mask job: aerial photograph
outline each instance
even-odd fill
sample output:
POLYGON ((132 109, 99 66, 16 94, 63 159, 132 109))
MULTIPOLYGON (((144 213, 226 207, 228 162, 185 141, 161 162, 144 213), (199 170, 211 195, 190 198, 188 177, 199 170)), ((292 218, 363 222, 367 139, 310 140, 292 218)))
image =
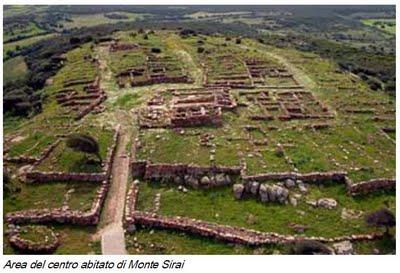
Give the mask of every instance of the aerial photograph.
POLYGON ((118 254, 292 255, 317 254, 340 255, 396 255, 396 7, 391 5, 104 5, 3 5, 3 238, 3 254, 73 254, 96 255, 118 254))

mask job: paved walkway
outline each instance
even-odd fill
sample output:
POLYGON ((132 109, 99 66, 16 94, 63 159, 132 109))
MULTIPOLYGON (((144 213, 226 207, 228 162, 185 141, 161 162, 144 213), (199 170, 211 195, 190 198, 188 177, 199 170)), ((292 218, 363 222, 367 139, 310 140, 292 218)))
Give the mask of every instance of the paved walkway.
POLYGON ((112 178, 111 183, 103 214, 105 227, 100 231, 101 235, 102 254, 122 254, 120 255, 126 254, 124 231, 122 226, 123 214, 125 202, 125 198, 128 180, 129 166, 129 157, 126 152, 126 146, 130 137, 130 133, 124 132, 122 127, 121 135, 114 161, 112 169, 112 178))

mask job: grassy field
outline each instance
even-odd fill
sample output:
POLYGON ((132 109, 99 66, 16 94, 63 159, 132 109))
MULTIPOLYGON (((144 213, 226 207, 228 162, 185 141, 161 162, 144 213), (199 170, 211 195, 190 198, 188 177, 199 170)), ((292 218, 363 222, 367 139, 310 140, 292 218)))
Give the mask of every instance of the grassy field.
POLYGON ((25 47, 29 46, 39 41, 46 39, 50 39, 56 35, 53 33, 49 33, 51 34, 39 35, 24 39, 13 42, 3 44, 3 56, 7 56, 6 55, 8 51, 17 52, 25 47))
POLYGON ((116 14, 120 14, 129 18, 125 19, 111 19, 107 17, 103 14, 101 13, 97 14, 73 15, 71 18, 72 22, 67 21, 63 23, 63 28, 66 29, 76 28, 83 27, 88 27, 97 25, 114 23, 126 21, 134 21, 139 19, 143 17, 145 15, 143 14, 138 14, 126 12, 113 12, 116 14))
POLYGON ((396 23, 395 19, 366 19, 362 20, 362 23, 368 26, 370 26, 380 30, 394 35, 396 31, 396 23))
MULTIPOLYGON (((237 45, 234 38, 201 35, 182 38, 172 32, 157 30, 147 36, 131 31, 113 33, 120 43, 136 43, 140 48, 126 51, 112 52, 103 44, 88 43, 67 52, 65 64, 42 91, 48 96, 44 103, 43 112, 29 119, 6 119, 4 128, 9 156, 27 155, 36 157, 50 144, 63 135, 75 132, 87 133, 98 140, 102 159, 111 143, 112 127, 119 123, 123 129, 134 131, 134 138, 129 141, 128 152, 136 137, 141 143, 135 154, 136 159, 160 163, 181 163, 202 165, 245 166, 247 174, 289 171, 305 172, 342 170, 347 171, 354 182, 383 177, 393 178, 395 174, 395 133, 384 134, 382 127, 395 127, 395 99, 381 92, 372 92, 366 83, 353 75, 343 72, 333 62, 309 53, 304 53, 291 49, 270 47, 245 38, 237 45), (315 96, 315 101, 300 101, 303 111, 321 113, 321 104, 325 104, 334 117, 329 119, 255 120, 250 117, 268 112, 278 116, 280 110, 267 110, 264 104, 257 104, 251 92, 268 88, 234 89, 230 94, 241 105, 233 110, 223 110, 221 127, 205 126, 180 130, 162 129, 138 129, 136 114, 160 90, 167 107, 171 104, 173 96, 170 92, 161 92, 171 88, 201 87, 206 73, 210 82, 228 73, 248 75, 246 60, 262 60, 269 68, 284 69, 293 74, 293 78, 267 77, 263 79, 266 85, 276 85, 282 89, 268 89, 276 101, 284 87, 298 83, 315 96), (160 57, 166 57, 165 64, 188 71, 195 84, 162 84, 147 86, 118 88, 116 75, 125 69, 146 65, 148 53, 155 47, 161 49, 160 57), (70 111, 56 103, 55 95, 70 80, 93 80, 98 76, 107 96, 104 112, 89 115, 79 121, 75 121, 70 111), (317 130, 307 129, 314 123, 328 123, 328 128, 317 130), (209 146, 201 145, 201 139, 209 136, 209 146), (349 114, 354 109, 368 111, 349 114), (254 126, 255 130, 248 130, 247 126, 254 126), (204 47, 204 52, 199 52, 198 47, 204 47), (382 122, 375 117, 384 117, 382 122)), ((285 234, 296 234, 293 225, 306 226, 305 235, 335 236, 369 232, 377 230, 365 225, 363 217, 351 220, 342 219, 342 209, 351 209, 368 213, 389 204, 390 210, 395 211, 395 195, 393 191, 375 193, 357 197, 348 196, 343 184, 329 184, 321 186, 310 186, 308 194, 302 196, 296 207, 290 205, 264 204, 253 198, 238 201, 234 199, 231 187, 206 190, 189 189, 188 193, 181 192, 174 186, 143 181, 140 185, 138 209, 152 211, 155 195, 161 193, 160 214, 174 216, 178 215, 264 231, 273 231, 285 234), (306 201, 330 196, 338 201, 338 208, 331 210, 311 207, 306 201)), ((128 251, 133 254, 157 253, 174 254, 270 254, 275 252, 286 253, 288 248, 273 246, 254 248, 231 245, 177 232, 145 229, 139 228, 138 232, 126 236, 128 251)), ((12 181, 22 190, 4 198, 4 213, 31 208, 55 208, 67 203, 71 209, 88 210, 99 185, 95 183, 53 182, 38 184, 21 184, 14 175, 12 181)), ((70 150, 63 141, 36 169, 41 171, 98 172, 102 166, 88 162, 84 154, 70 150)), ((62 244, 56 253, 81 254, 100 251, 100 243, 91 239, 97 227, 85 228, 64 225, 53 225, 62 235, 62 244)), ((5 81, 23 75, 27 68, 21 56, 4 63, 5 81)), ((374 247, 387 254, 394 248, 392 242, 383 240, 370 243, 354 243, 358 253, 371 253, 374 247)), ((77 17, 66 28, 108 22, 109 18, 98 15, 77 17)), ((78 94, 85 94, 84 84, 72 86, 78 94)), ((24 165, 8 164, 13 175, 24 165)), ((12 253, 6 242, 5 253, 12 253)), ((160 62, 149 63, 156 68, 160 62)), ((130 21, 139 18, 131 14, 130 21)), ((252 83, 249 76, 245 83, 252 83)))
POLYGON ((28 68, 23 57, 22 56, 18 56, 18 57, 13 58, 3 63, 3 71, 4 71, 3 75, 4 83, 6 84, 9 82, 15 81, 23 79, 27 76, 28 70, 28 68))

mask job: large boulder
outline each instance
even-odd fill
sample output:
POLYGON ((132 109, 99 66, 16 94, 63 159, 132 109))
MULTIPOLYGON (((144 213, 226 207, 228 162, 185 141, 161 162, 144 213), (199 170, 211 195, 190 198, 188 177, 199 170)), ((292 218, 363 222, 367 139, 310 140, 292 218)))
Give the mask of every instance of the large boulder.
POLYGON ((259 188, 259 194, 261 202, 262 202, 264 203, 269 202, 269 198, 268 191, 269 186, 264 184, 261 184, 259 188))
POLYGON ((225 175, 222 173, 218 174, 217 175, 216 173, 215 178, 216 185, 225 185, 226 183, 225 175))
POLYGON ((196 177, 187 175, 186 177, 185 175, 185 180, 187 185, 195 189, 197 189, 199 186, 199 182, 197 178, 196 177))
POLYGON ((210 184, 210 178, 207 176, 203 176, 200 181, 200 184, 206 186, 210 184))
POLYGON ((233 186, 233 190, 235 199, 241 199, 243 195, 244 190, 245 188, 243 184, 234 184, 233 186))
POLYGON ((292 188, 296 186, 296 184, 294 180, 289 178, 290 179, 286 179, 285 182, 285 186, 288 188, 292 188))
POLYGON ((347 255, 352 254, 354 253, 353 246, 351 242, 347 240, 348 241, 344 241, 333 244, 333 247, 336 253, 336 254, 347 255))
POLYGON ((321 198, 317 200, 317 206, 320 207, 330 209, 336 208, 337 206, 337 201, 335 199, 329 198, 321 198))
POLYGON ((255 182, 255 181, 251 183, 250 191, 252 193, 250 194, 257 195, 259 190, 260 184, 259 182, 255 182))
POLYGON ((307 193, 308 189, 307 191, 307 188, 302 180, 297 180, 297 184, 299 189, 301 193, 307 193))

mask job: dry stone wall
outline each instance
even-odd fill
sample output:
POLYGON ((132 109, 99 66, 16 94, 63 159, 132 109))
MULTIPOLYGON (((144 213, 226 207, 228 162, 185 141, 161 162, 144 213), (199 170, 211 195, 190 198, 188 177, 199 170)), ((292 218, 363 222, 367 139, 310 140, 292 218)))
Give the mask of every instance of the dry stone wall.
POLYGON ((104 170, 104 179, 101 183, 101 185, 96 194, 90 210, 86 212, 86 211, 73 210, 61 208, 47 209, 38 209, 19 211, 7 213, 4 220, 9 223, 19 224, 36 223, 54 223, 84 225, 96 225, 100 219, 100 215, 109 187, 109 183, 111 172, 111 168, 113 161, 119 136, 120 126, 117 126, 113 139, 113 144, 108 150, 106 162, 104 166, 108 170, 104 170))
POLYGON ((326 243, 343 241, 345 240, 354 241, 373 240, 382 237, 382 234, 378 233, 364 234, 356 234, 352 235, 335 237, 331 238, 310 236, 310 237, 291 235, 286 235, 270 232, 262 232, 249 229, 218 224, 179 216, 173 217, 163 216, 152 213, 142 212, 136 211, 134 214, 134 223, 151 228, 172 229, 215 239, 236 244, 242 244, 256 246, 266 244, 285 244, 303 240, 313 240, 326 243))

